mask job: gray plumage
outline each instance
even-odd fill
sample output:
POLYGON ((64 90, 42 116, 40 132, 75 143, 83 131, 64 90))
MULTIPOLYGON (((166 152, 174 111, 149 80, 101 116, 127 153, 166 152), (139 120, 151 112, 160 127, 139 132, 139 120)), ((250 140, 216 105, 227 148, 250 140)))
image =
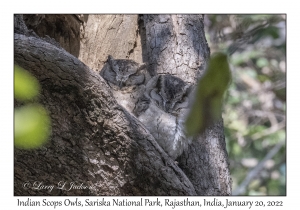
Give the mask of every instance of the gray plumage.
POLYGON ((144 95, 140 98, 136 104, 133 112, 155 138, 161 147, 174 159, 178 157, 192 140, 186 137, 184 129, 184 122, 189 106, 189 98, 190 88, 183 80, 171 75, 160 75, 154 77, 147 83, 144 95))
POLYGON ((145 89, 146 82, 150 79, 150 75, 145 67, 146 67, 146 64, 140 64, 132 60, 128 59, 115 59, 109 54, 107 62, 104 66, 100 72, 100 74, 108 83, 112 87, 112 91, 114 96, 118 103, 124 107, 127 111, 132 112, 136 102, 142 95, 145 89))
POLYGON ((138 85, 145 83, 149 76, 147 71, 146 68, 145 70, 146 64, 140 64, 132 60, 128 59, 115 59, 110 55, 109 54, 107 62, 104 66, 100 73, 101 76, 109 82, 117 86, 121 89, 124 87, 126 87, 138 85))
POLYGON ((108 83, 112 88, 113 95, 119 104, 125 108, 128 112, 133 113, 155 138, 158 143, 171 158, 176 159, 188 145, 192 140, 186 137, 184 129, 184 123, 189 107, 189 97, 191 90, 190 86, 181 79, 171 75, 159 75, 151 78, 145 64, 140 64, 132 60, 126 59, 115 59, 111 56, 108 56, 107 62, 101 71, 100 74, 108 83))

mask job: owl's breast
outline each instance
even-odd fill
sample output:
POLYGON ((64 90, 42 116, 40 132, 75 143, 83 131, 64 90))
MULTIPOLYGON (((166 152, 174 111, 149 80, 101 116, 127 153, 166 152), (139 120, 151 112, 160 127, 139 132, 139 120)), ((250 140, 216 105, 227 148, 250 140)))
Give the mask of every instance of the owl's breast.
POLYGON ((178 120, 178 117, 168 113, 159 108, 155 103, 151 102, 149 107, 146 111, 141 113, 138 117, 141 123, 145 125, 145 126, 153 136, 161 147, 174 159, 181 154, 184 148, 188 143, 185 137, 183 125, 181 120, 178 120))

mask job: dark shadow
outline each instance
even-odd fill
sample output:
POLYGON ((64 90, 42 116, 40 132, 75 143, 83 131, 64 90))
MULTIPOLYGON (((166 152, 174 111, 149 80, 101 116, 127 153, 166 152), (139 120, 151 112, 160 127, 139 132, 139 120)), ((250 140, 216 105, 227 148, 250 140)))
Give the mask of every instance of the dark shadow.
POLYGON ((51 14, 42 15, 30 14, 24 14, 23 17, 24 21, 28 28, 33 30, 38 36, 43 37, 48 36, 54 39, 67 51, 71 54, 78 58, 80 49, 80 32, 81 26, 83 22, 87 22, 88 18, 88 15, 84 15, 80 17, 76 15, 67 15, 61 14, 57 15, 51 14))
POLYGON ((148 59, 147 54, 146 37, 146 30, 144 25, 143 16, 144 15, 139 15, 139 19, 138 24, 140 36, 142 49, 142 59, 143 63, 147 63, 149 62, 148 59))

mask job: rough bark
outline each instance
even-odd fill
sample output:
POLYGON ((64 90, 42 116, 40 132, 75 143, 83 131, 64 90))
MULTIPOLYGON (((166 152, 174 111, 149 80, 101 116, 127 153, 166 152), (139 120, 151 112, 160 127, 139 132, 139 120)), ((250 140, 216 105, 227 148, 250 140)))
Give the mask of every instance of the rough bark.
POLYGON ((24 16, 24 20, 28 29, 32 29, 38 36, 43 37, 48 36, 54 39, 67 51, 76 57, 95 71, 101 70, 107 59, 108 54, 113 55, 117 58, 129 58, 138 62, 142 62, 140 40, 138 30, 138 15, 44 15, 26 14, 24 16))
MULTIPOLYGON (((153 75, 170 73, 191 84, 195 84, 204 71, 209 54, 209 49, 205 40, 203 25, 203 17, 198 15, 144 15, 143 20, 136 15, 90 15, 86 18, 81 17, 80 28, 80 44, 79 51, 72 56, 59 46, 55 41, 48 37, 40 38, 32 31, 28 31, 19 15, 15 21, 15 62, 27 69, 38 78, 42 86, 42 91, 40 102, 46 106, 51 113, 52 125, 52 135, 48 145, 38 150, 32 151, 26 151, 15 149, 15 195, 229 195, 231 191, 231 182, 228 169, 228 160, 225 145, 222 122, 217 123, 202 136, 198 138, 178 160, 178 165, 173 162, 157 144, 153 137, 138 120, 123 109, 114 99, 108 86, 96 71, 101 70, 109 53, 117 58, 129 58, 139 62, 148 62, 153 75), (26 181, 41 181, 48 185, 61 181, 83 183, 96 188, 86 190, 68 191, 58 190, 53 192, 24 189, 21 185, 26 181)), ((64 46, 64 39, 54 36, 57 42, 64 46)), ((56 17, 60 20, 66 18, 56 17)))
POLYGON ((15 21, 16 26, 15 35, 15 63, 30 71, 39 80, 42 87, 40 102, 49 110, 52 122, 52 135, 48 144, 37 150, 30 151, 15 149, 14 160, 14 195, 196 195, 194 188, 183 172, 165 153, 158 145, 154 139, 139 121, 128 113, 116 103, 106 83, 99 75, 63 49, 55 46, 37 37, 30 36, 23 24, 20 28, 17 23, 23 21, 15 21), (56 189, 50 192, 46 190, 34 190, 30 188, 24 188, 24 183, 28 181, 32 184, 35 180, 46 185, 55 185, 61 181, 69 183, 74 181, 79 185, 83 183, 94 188, 83 190, 72 190, 68 191, 56 189))
POLYGON ((38 36, 43 37, 48 36, 56 40, 63 48, 74 56, 78 57, 80 50, 80 35, 86 22, 88 18, 88 15, 55 15, 45 14, 47 15, 41 14, 24 14, 23 17, 27 27, 35 31, 38 36))
POLYGON ((89 17, 83 32, 82 37, 80 50, 79 59, 86 64, 92 69, 96 71, 100 71, 104 65, 107 59, 107 55, 112 55, 119 59, 129 58, 141 63, 141 57, 139 51, 135 50, 137 45, 138 25, 138 15, 89 15, 89 17))
POLYGON ((166 74, 168 73, 178 77, 189 83, 195 83, 205 69, 207 60, 208 60, 210 52, 205 38, 203 21, 203 17, 199 15, 145 15, 145 22, 147 46, 147 54, 149 59, 149 63, 152 74, 166 74))
MULTIPOLYGON (((205 38, 203 21, 204 19, 202 15, 144 15, 145 26, 146 30, 147 49, 147 53, 149 60, 149 64, 152 74, 171 74, 176 76, 191 84, 195 84, 204 72, 210 52, 205 38)), ((198 195, 231 195, 231 181, 229 172, 228 157, 226 150, 225 140, 222 121, 220 121, 205 132, 205 135, 197 137, 182 156, 178 158, 179 165, 193 184, 198 195)))

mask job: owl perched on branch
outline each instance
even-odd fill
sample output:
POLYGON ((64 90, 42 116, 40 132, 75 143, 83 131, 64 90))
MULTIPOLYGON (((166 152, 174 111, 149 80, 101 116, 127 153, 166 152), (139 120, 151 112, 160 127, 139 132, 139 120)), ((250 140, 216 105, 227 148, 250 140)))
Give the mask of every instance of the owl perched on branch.
POLYGON ((129 112, 136 116, 141 123, 145 126, 168 155, 175 160, 183 151, 191 141, 191 138, 187 138, 185 134, 184 123, 189 107, 189 96, 191 92, 191 87, 181 79, 171 75, 158 75, 151 78, 145 64, 140 64, 132 60, 126 59, 115 59, 111 56, 108 56, 107 62, 101 71, 100 74, 108 83, 112 88, 114 96, 119 104, 125 108, 129 112))
POLYGON ((162 148, 174 159, 178 157, 188 145, 191 141, 191 138, 186 138, 184 127, 184 123, 189 107, 189 96, 191 92, 191 87, 182 80, 181 79, 171 75, 159 75, 154 77, 147 83, 144 95, 140 97, 134 108, 133 112, 151 133, 162 148))
POLYGON ((108 83, 112 87, 112 91, 115 98, 120 105, 124 107, 127 111, 132 112, 135 105, 138 99, 142 94, 145 88, 146 83, 150 79, 150 75, 145 67, 146 67, 146 64, 140 64, 132 60, 128 59, 115 59, 109 54, 107 62, 104 66, 100 72, 100 74, 108 83))

